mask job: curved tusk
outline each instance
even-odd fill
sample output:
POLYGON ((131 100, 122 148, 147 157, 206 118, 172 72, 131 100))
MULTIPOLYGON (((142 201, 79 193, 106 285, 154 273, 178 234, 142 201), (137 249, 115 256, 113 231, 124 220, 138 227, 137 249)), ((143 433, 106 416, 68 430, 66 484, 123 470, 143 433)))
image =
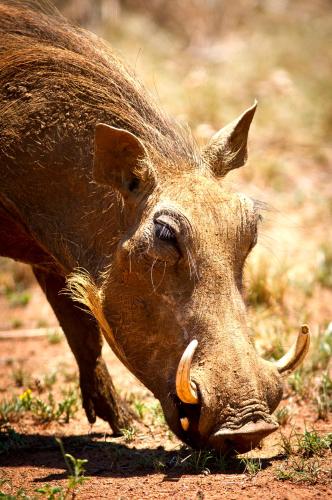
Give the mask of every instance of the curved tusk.
POLYGON ((176 378, 176 392, 180 400, 185 403, 192 404, 197 404, 199 400, 198 399, 197 389, 195 384, 190 381, 190 369, 193 356, 198 345, 198 341, 195 339, 189 343, 182 356, 177 369, 176 378))
POLYGON ((303 360, 307 354, 310 342, 310 331, 308 325, 302 325, 296 341, 291 347, 287 353, 279 360, 274 363, 280 373, 283 373, 287 371, 293 371, 303 360))

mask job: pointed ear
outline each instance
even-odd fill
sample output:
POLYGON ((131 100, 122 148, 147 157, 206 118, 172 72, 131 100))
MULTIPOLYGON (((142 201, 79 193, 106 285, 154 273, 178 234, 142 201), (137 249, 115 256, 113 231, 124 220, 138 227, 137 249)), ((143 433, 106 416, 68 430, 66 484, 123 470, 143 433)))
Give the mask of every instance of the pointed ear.
POLYGON ((148 168, 147 157, 147 153, 143 144, 135 135, 123 129, 119 129, 102 123, 96 125, 93 175, 95 182, 113 187, 121 193, 125 199, 132 198, 136 198, 141 194, 153 188, 154 183, 154 177, 152 171, 148 168))
POLYGON ((257 100, 256 102, 240 116, 222 129, 213 136, 208 144, 203 151, 203 156, 216 176, 221 177, 225 176, 230 170, 243 166, 247 159, 247 144, 249 128, 255 113, 257 105, 257 100))

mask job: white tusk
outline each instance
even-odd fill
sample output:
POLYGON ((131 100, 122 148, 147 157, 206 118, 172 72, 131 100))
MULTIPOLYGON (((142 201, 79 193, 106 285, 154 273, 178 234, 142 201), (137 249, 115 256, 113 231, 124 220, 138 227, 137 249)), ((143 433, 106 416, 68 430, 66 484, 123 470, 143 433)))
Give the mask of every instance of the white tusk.
POLYGON ((187 431, 189 427, 189 421, 187 417, 182 417, 184 418, 180 418, 180 422, 182 427, 184 431, 187 431))
POLYGON ((280 373, 283 373, 287 371, 293 371, 303 360, 307 354, 310 342, 310 331, 308 325, 302 325, 299 333, 297 339, 286 354, 279 360, 274 363, 280 373))
POLYGON ((192 404, 198 404, 198 397, 196 385, 190 380, 190 371, 192 359, 196 349, 198 345, 198 341, 196 340, 192 340, 185 350, 182 356, 177 369, 176 378, 176 392, 180 400, 185 403, 192 404))

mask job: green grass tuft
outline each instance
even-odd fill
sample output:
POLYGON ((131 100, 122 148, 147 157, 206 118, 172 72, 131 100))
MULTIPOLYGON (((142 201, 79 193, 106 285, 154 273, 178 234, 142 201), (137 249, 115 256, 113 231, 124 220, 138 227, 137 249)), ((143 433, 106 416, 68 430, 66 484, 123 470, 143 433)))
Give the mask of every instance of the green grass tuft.
POLYGON ((53 393, 49 392, 46 400, 33 395, 31 388, 26 390, 19 396, 15 396, 10 400, 2 400, 0 403, 0 424, 18 421, 25 412, 29 412, 36 421, 46 423, 53 421, 63 422, 68 423, 75 415, 78 410, 78 405, 79 397, 77 388, 70 388, 62 392, 63 399, 56 403, 53 393))

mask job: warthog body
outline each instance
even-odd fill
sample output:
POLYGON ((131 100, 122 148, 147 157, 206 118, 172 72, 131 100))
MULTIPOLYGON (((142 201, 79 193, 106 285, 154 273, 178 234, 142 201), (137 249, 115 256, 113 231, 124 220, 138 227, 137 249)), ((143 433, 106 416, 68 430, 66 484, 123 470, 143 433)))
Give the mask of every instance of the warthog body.
POLYGON ((255 110, 254 106, 214 137, 204 151, 199 150, 189 133, 163 114, 133 76, 114 55, 106 44, 93 35, 70 26, 59 14, 40 2, 6 0, 0 2, 0 254, 30 264, 57 316, 78 363, 84 408, 91 423, 99 416, 107 420, 117 433, 132 419, 130 412, 117 396, 101 355, 101 331, 123 363, 160 399, 169 425, 181 439, 195 446, 248 449, 277 427, 270 416, 281 399, 280 376, 276 367, 257 356, 248 333, 245 308, 242 296, 242 270, 246 257, 255 244, 259 217, 258 207, 246 196, 230 192, 224 188, 222 179, 230 169, 243 165, 246 159, 247 134, 255 110), (92 314, 83 312, 82 303, 92 314))

